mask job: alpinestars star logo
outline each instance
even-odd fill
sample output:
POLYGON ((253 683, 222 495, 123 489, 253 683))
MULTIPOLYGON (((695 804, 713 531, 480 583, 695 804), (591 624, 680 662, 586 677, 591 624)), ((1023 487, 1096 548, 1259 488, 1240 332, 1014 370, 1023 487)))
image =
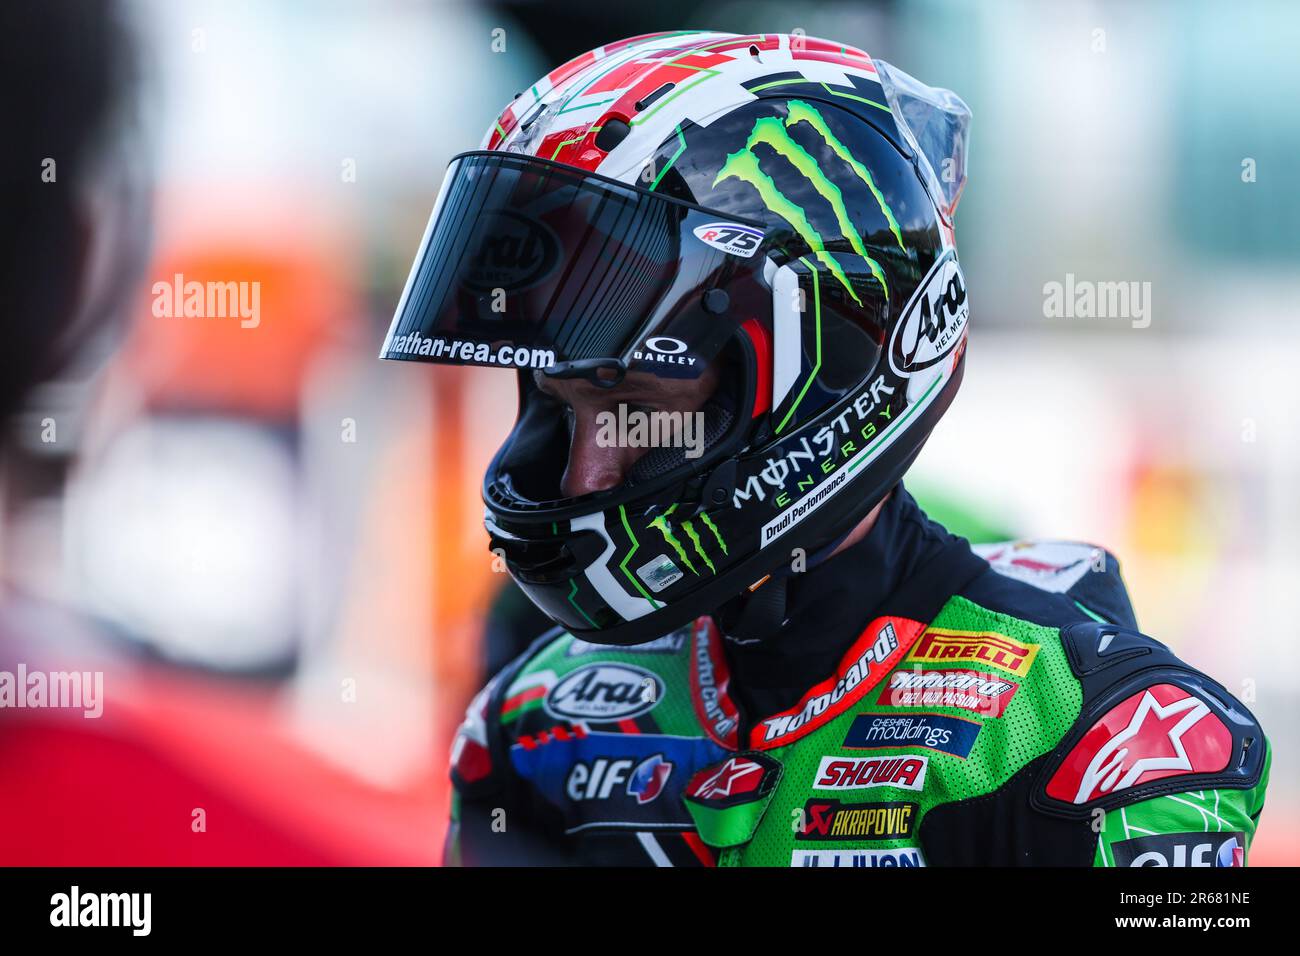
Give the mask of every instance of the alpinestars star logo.
POLYGON ((1046 788, 1049 796, 1079 805, 1153 780, 1174 775, 1219 772, 1227 766, 1232 748, 1232 734, 1203 700, 1172 684, 1158 684, 1141 691, 1112 708, 1073 748, 1046 788))
POLYGON ((782 764, 763 755, 754 753, 741 753, 732 756, 720 764, 705 767, 695 773, 686 784, 683 795, 688 804, 717 810, 769 799, 782 774, 782 764))
POLYGON ((751 791, 757 787, 757 777, 763 773, 764 767, 755 761, 741 758, 736 758, 726 762, 714 773, 692 788, 691 795, 702 800, 713 800, 732 796, 737 793, 751 791))
POLYGON ((864 259, 887 298, 888 284, 880 264, 869 255, 861 236, 850 215, 846 201, 840 187, 827 176, 816 159, 791 136, 790 129, 800 124, 807 124, 821 141, 871 192, 900 249, 906 251, 895 215, 866 167, 855 158, 816 108, 801 100, 791 100, 787 105, 787 117, 765 116, 756 120, 743 149, 729 155, 714 180, 714 186, 731 177, 752 185, 767 208, 787 221, 817 257, 860 306, 861 301, 839 262, 825 251, 827 239, 809 217, 808 211, 785 195, 770 174, 762 169, 756 147, 764 144, 795 169, 829 206, 836 223, 837 233, 829 239, 846 241, 856 255, 864 259))

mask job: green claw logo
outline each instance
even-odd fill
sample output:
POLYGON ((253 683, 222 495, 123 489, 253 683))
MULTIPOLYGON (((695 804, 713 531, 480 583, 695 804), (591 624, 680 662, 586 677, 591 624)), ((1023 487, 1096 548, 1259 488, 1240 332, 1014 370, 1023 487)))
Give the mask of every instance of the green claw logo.
POLYGON ((841 190, 822 170, 814 157, 790 135, 789 128, 807 122, 831 151, 861 179, 872 193, 900 249, 906 250, 896 218, 867 168, 855 158, 833 132, 820 112, 808 103, 798 100, 790 100, 784 121, 776 116, 760 117, 755 123, 743 148, 730 154, 715 178, 714 185, 733 177, 754 186, 767 208, 787 221, 856 302, 861 302, 839 263, 825 251, 825 239, 809 219, 806 210, 783 194, 771 176, 762 170, 754 147, 763 143, 791 164, 829 205, 836 220, 839 237, 848 242, 856 254, 865 260, 887 297, 888 287, 884 273, 878 262, 868 254, 861 237, 852 222, 841 190))
MULTIPOLYGON (((692 574, 699 574, 680 540, 674 535, 668 518, 678 505, 673 505, 668 511, 652 520, 648 526, 660 531, 666 542, 675 552, 679 559, 692 574)), ((707 553, 700 536, 690 519, 681 522, 680 528, 687 536, 695 552, 704 562, 710 572, 716 574, 716 568, 707 553)), ((712 534, 723 554, 728 554, 728 549, 720 531, 706 513, 701 513, 699 517, 712 534)))

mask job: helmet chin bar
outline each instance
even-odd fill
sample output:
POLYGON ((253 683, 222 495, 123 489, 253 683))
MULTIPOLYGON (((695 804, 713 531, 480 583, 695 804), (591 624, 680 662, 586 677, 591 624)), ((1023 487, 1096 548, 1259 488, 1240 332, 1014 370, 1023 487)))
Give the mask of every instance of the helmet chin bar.
MULTIPOLYGON (((887 448, 872 466, 854 479, 854 487, 844 493, 852 496, 853 505, 847 510, 819 509, 780 537, 780 546, 762 548, 736 565, 725 570, 691 594, 644 615, 602 627, 578 627, 571 621, 563 626, 576 637, 592 643, 621 646, 641 644, 669 634, 701 616, 714 614, 739 597, 745 603, 750 590, 756 596, 782 576, 778 573, 791 562, 794 549, 811 554, 863 520, 899 482, 924 445, 924 440, 914 443, 897 443, 887 448)), ((926 436, 947 409, 960 383, 964 367, 964 356, 931 404, 919 412, 913 427, 926 436)), ((582 578, 589 568, 603 568, 601 561, 608 557, 607 551, 589 564, 574 568, 563 584, 582 578)), ((527 586, 529 595, 546 613, 552 613, 527 586)), ((507 567, 519 578, 507 555, 507 567)), ((769 619, 775 611, 760 616, 769 619)), ((718 471, 727 471, 726 463, 718 471)))
POLYGON ((662 637, 702 616, 716 614, 728 601, 745 595, 752 586, 758 585, 746 599, 753 599, 772 583, 768 578, 789 562, 794 548, 810 552, 832 537, 845 525, 859 523, 899 481, 919 452, 919 447, 900 446, 898 459, 885 471, 876 471, 878 477, 870 487, 861 489, 860 504, 847 519, 832 512, 814 514, 789 535, 785 543, 788 547, 778 550, 764 549, 716 579, 695 595, 650 614, 612 627, 584 633, 581 629, 568 628, 574 636, 592 643, 622 646, 640 644, 662 637))

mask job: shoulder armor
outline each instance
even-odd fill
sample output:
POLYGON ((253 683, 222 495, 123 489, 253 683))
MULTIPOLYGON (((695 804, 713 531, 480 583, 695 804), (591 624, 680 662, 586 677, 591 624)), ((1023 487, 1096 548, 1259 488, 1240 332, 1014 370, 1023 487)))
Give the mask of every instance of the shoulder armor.
POLYGON ((1248 710, 1219 684, 1179 660, 1165 645, 1132 629, 1099 622, 1086 622, 1063 627, 1060 632, 1069 665, 1082 686, 1083 700, 1079 719, 1048 757, 1031 792, 1031 805, 1046 813, 1069 818, 1087 818, 1097 809, 1108 810, 1156 796, 1206 788, 1249 789, 1259 782, 1265 755, 1263 730, 1248 710))

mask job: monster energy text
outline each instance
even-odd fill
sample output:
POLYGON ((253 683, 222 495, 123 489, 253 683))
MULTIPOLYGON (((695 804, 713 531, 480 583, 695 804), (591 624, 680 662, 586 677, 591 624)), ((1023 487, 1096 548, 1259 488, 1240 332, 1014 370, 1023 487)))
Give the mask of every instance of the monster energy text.
POLYGON ((885 383, 882 373, 836 418, 818 430, 811 438, 804 436, 797 445, 780 457, 767 459, 765 466, 758 474, 751 474, 743 486, 733 492, 733 507, 740 508, 750 499, 767 500, 766 485, 778 490, 773 502, 779 507, 787 506, 790 500, 785 488, 790 476, 795 476, 797 492, 810 490, 819 480, 861 450, 857 440, 867 444, 876 436, 878 427, 875 418, 891 419, 893 412, 884 396, 892 396, 897 389, 885 383), (850 413, 856 415, 856 421, 850 426, 850 413))

